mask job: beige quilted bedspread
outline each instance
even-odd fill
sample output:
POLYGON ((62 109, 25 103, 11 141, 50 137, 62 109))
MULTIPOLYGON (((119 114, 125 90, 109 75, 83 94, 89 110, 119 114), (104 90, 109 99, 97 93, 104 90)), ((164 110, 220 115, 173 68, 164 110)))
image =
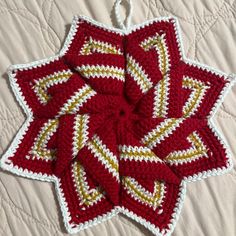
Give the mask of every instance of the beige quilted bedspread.
MULTIPOLYGON (((4 152, 19 128, 22 124, 25 118, 10 89, 6 73, 7 67, 11 64, 24 63, 54 55, 61 47, 68 32, 73 15, 78 14, 88 15, 96 20, 111 25, 115 23, 112 14, 113 0, 4 0, 0 0, 0 70, 1 74, 0 83, 0 155, 4 152)), ((236 2, 231 0, 132 0, 135 4, 132 19, 133 25, 158 16, 166 16, 173 15, 178 17, 184 41, 184 46, 187 57, 191 58, 215 67, 228 73, 236 73, 236 2)), ((52 184, 30 180, 0 171, 0 235, 9 236, 38 236, 55 235, 59 236, 66 235, 60 211, 52 184)), ((236 173, 235 169, 224 176, 210 178, 204 181, 188 184, 186 201, 173 236, 236 236, 236 173)), ((76 234, 80 236, 134 236, 152 235, 147 230, 130 220, 120 215, 106 222, 76 234)), ((218 128, 222 131, 232 150, 235 164, 236 148, 235 142, 236 132, 236 88, 234 86, 215 117, 218 128)))

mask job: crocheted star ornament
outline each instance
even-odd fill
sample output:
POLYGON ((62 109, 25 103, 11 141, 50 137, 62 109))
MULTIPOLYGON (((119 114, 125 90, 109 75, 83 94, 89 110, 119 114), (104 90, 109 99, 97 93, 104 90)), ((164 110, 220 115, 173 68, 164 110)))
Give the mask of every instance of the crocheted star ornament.
POLYGON ((120 212, 142 224, 156 235, 168 235, 172 232, 179 214, 185 192, 185 183, 225 172, 232 166, 224 141, 213 126, 212 118, 224 95, 229 89, 232 80, 223 73, 189 60, 184 57, 178 30, 178 21, 174 18, 158 18, 140 25, 136 25, 127 31, 110 28, 85 17, 75 17, 64 47, 59 54, 51 58, 24 65, 13 66, 9 71, 11 86, 17 99, 27 114, 27 119, 1 161, 2 168, 22 176, 45 181, 54 181, 66 228, 71 234, 110 218, 120 212))

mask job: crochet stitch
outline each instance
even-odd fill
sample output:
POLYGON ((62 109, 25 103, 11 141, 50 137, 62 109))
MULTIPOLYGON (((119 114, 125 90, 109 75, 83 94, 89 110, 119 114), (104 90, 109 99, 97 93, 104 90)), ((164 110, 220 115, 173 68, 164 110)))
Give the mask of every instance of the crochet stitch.
POLYGON ((118 213, 122 213, 142 224, 155 234, 163 236, 171 234, 178 218, 185 193, 185 183, 224 173, 230 169, 232 165, 225 142, 214 126, 212 118, 233 80, 225 74, 207 66, 186 59, 183 52, 178 26, 178 21, 172 17, 158 18, 133 27, 127 30, 121 30, 110 28, 83 16, 75 16, 70 31, 63 48, 59 54, 51 58, 23 65, 12 66, 8 73, 14 94, 27 115, 27 119, 1 160, 1 167, 16 174, 38 180, 54 181, 66 229, 70 233, 74 233, 110 218, 118 213))

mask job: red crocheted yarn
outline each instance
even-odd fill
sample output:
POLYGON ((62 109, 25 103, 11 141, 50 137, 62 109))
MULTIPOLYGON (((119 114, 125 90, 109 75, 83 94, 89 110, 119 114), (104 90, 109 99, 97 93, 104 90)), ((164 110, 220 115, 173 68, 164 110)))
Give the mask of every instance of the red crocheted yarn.
POLYGON ((1 160, 1 167, 19 175, 39 180, 55 182, 56 189, 66 228, 71 234, 110 218, 120 212, 142 224, 156 235, 168 235, 173 231, 184 198, 186 182, 196 180, 223 173, 231 167, 228 151, 222 138, 214 127, 212 118, 224 95, 229 89, 231 81, 227 75, 204 65, 186 59, 183 53, 176 18, 159 18, 132 28, 128 31, 116 30, 105 26, 85 17, 75 17, 74 21, 64 47, 58 55, 52 58, 24 65, 13 66, 9 71, 11 85, 17 99, 25 111, 28 117, 12 144, 1 160))

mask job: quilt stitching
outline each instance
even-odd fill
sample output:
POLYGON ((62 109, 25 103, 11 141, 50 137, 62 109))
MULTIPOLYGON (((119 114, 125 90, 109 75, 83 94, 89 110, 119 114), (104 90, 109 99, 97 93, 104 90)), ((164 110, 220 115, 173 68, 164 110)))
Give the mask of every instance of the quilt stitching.
POLYGON ((217 113, 217 115, 218 115, 218 114, 217 113))
MULTIPOLYGON (((51 227, 56 229, 59 230, 58 225, 57 227, 56 222, 50 222, 44 223, 47 221, 43 221, 40 219, 35 218, 33 215, 27 212, 22 208, 17 205, 11 200, 9 196, 8 195, 8 199, 3 198, 3 196, 0 196, 2 202, 6 203, 10 208, 20 212, 27 218, 32 222, 32 221, 37 224, 41 225, 42 227, 46 227, 51 228, 51 227)), ((18 215, 17 215, 13 214, 21 220, 24 220, 18 215)), ((5 186, 3 184, 1 178, 0 181, 3 187, 5 188, 5 186)), ((7 193, 7 190, 6 191, 7 193)))
POLYGON ((21 148, 18 143, 23 137, 27 137, 27 130, 36 130, 35 135, 31 135, 32 141, 26 139, 29 146, 21 160, 12 156, 5 156, 2 163, 6 169, 28 177, 55 182, 67 230, 72 233, 92 225, 97 221, 101 222, 121 212, 140 223, 157 235, 168 235, 172 232, 180 211, 185 192, 185 181, 193 181, 213 175, 224 173, 231 165, 224 141, 211 122, 205 122, 214 115, 225 93, 232 84, 232 80, 223 73, 206 66, 184 58, 182 48, 177 30, 177 21, 173 18, 162 18, 151 21, 132 29, 130 33, 110 28, 84 17, 75 18, 65 45, 60 54, 46 61, 39 61, 27 66, 17 65, 9 73, 15 94, 23 94, 16 97, 29 114, 28 119, 15 140, 16 148, 21 148), (105 55, 97 53, 90 55, 77 55, 76 50, 80 51, 88 40, 80 41, 82 31, 77 31, 77 27, 84 24, 88 27, 95 27, 97 31, 104 30, 114 37, 110 42, 116 47, 120 47, 119 41, 125 34, 133 42, 132 37, 144 27, 148 28, 147 32, 153 34, 152 27, 159 26, 161 30, 151 38, 146 37, 139 39, 126 48, 127 57, 132 58, 125 75, 127 82, 125 89, 126 99, 109 95, 111 91, 122 97, 123 90, 123 80, 119 80, 110 73, 104 65, 111 65, 115 68, 124 68, 124 58, 115 53, 124 50, 112 50, 113 53, 105 55), (48 75, 52 75, 52 68, 58 68, 62 78, 68 67, 77 70, 85 77, 85 81, 80 79, 77 74, 73 74, 69 80, 64 80, 52 86, 45 85, 51 97, 44 106, 37 98, 32 100, 28 98, 28 94, 35 94, 35 83, 48 75), (214 150, 210 148, 208 139, 204 132, 211 136, 211 141, 217 145, 225 159, 217 166, 213 165, 208 171, 199 169, 195 173, 194 164, 211 158, 214 150), (185 87, 191 90, 186 103, 188 108, 185 112, 180 109, 171 86, 173 82, 181 81, 175 87, 178 91, 178 97, 183 89, 181 83, 185 77, 185 87), (190 148, 177 148, 183 137, 175 144, 178 152, 174 152, 169 149, 167 139, 179 132, 180 128, 184 133, 186 140, 191 139, 190 148), (168 218, 163 225, 154 225, 154 221, 137 210, 141 208, 145 209, 151 205, 153 211, 168 218), (76 156, 75 163, 83 166, 83 185, 77 185, 78 200, 74 195, 68 198, 68 193, 72 191, 77 182, 78 174, 70 163, 76 156), (165 157, 171 152, 171 157, 177 153, 186 160, 191 169, 186 172, 181 172, 182 161, 174 162, 168 166, 165 157), (28 78, 24 74, 36 69, 41 71, 38 78, 30 82, 28 88, 16 83, 22 83, 18 79, 21 73, 23 77, 28 78), (147 55, 153 56, 149 49, 157 39, 157 54, 159 58, 157 65, 150 70, 146 63, 147 55), (83 130, 84 137, 89 136, 89 142, 80 141, 80 149, 72 144, 74 130, 83 130), (89 224, 81 218, 85 212, 102 204, 98 218, 94 215, 91 219, 89 224), (153 114, 154 101, 158 95, 163 106, 167 106, 163 112, 153 114), (54 143, 54 136, 57 132, 58 123, 60 136, 68 135, 67 142, 62 142, 56 147, 54 143), (71 159, 65 159, 65 155, 58 149, 57 159, 55 163, 55 147, 67 150, 67 154, 71 153, 71 159), (175 199, 171 212, 167 214, 165 208, 166 202, 175 199), (18 166, 28 162, 35 163, 32 170, 18 166), (120 201, 116 192, 120 185, 124 187, 122 191, 123 195, 120 201), (124 156, 124 162, 117 154, 116 142, 124 156), (44 161, 44 168, 37 172, 37 162, 44 161), (89 126, 85 129, 84 120, 79 118, 85 114, 89 126), (186 128, 181 128, 190 119, 193 126, 186 128), (57 95, 66 84, 67 89, 64 94, 57 95), (146 163, 141 159, 137 159, 137 155, 150 159, 146 163), (169 62, 172 66, 168 74, 165 69, 169 62), (106 128, 101 125, 107 121, 107 114, 110 120, 106 128), (149 166, 142 169, 141 176, 139 169, 140 164, 149 166), (97 72, 87 70, 95 64, 97 72), (201 156, 193 160, 190 152, 201 156), (93 178, 97 179, 98 184, 92 184, 91 169, 93 178), (205 102, 206 96, 212 105, 207 107, 205 102), (139 101, 135 114, 131 105, 135 105, 139 101), (160 170, 159 174, 151 169, 155 166, 160 170), (164 83, 162 79, 167 77, 170 85, 164 83), (115 89, 105 83, 116 83, 115 89), (174 199, 169 196, 170 189, 175 195, 174 199), (110 112, 99 115, 99 111, 106 110, 110 112), (220 84, 216 88, 212 81, 216 81, 220 84), (104 173, 107 177, 102 179, 99 173, 104 173), (94 197, 97 193, 103 197, 98 199, 94 197), (175 40, 170 41, 167 37, 172 36, 175 40), (171 27, 163 32, 162 27, 171 27), (114 135, 113 131, 114 126, 118 133, 114 135), (145 50, 133 46, 141 45, 145 50), (78 122, 74 123, 75 117, 79 117, 78 122), (151 161, 156 154, 157 161, 151 161), (120 182, 120 174, 125 177, 120 182), (148 143, 146 149, 141 145, 148 143), (77 201, 82 209, 76 207, 77 201), (131 132, 133 124, 135 133, 131 132), (211 95, 205 96, 208 90, 211 95), (35 118, 30 115, 35 112, 35 118), (89 163, 85 157, 90 157, 89 163), (93 112, 99 116, 92 116, 93 112), (93 162, 97 166, 94 170, 93 162), (143 108, 150 107, 148 111, 143 108), (99 132, 100 125, 103 129, 99 132), (95 60, 91 65, 91 59, 95 60), (72 189, 68 190, 71 184, 72 189), (157 147, 162 144, 162 148, 157 147))

